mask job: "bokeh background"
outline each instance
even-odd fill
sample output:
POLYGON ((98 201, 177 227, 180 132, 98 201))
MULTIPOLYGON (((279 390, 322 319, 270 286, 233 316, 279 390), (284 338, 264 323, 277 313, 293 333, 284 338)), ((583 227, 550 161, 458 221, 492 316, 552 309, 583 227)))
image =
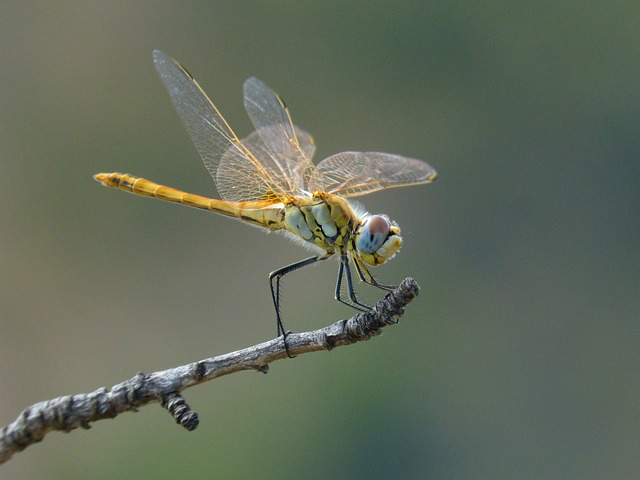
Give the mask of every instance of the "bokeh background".
MULTIPOLYGON (((640 27, 640 3, 632 1, 569 2, 285 2, 231 1, 169 2, 2 2, 0 13, 0 425, 12 422, 22 409, 38 401, 118 383, 140 371, 153 372, 269 340, 275 331, 267 272, 307 255, 300 247, 228 219, 103 188, 90 178, 99 171, 124 171, 196 193, 216 196, 213 184, 183 128, 154 69, 150 51, 159 47, 188 67, 241 136, 252 130, 242 105, 241 82, 255 74, 284 96, 297 123, 316 136, 317 160, 343 150, 387 151, 423 159, 435 166, 441 177, 432 185, 387 191, 361 198, 370 211, 387 213, 403 227, 405 243, 400 255, 376 272, 387 283, 413 275, 423 288, 401 323, 371 342, 273 364, 269 374, 241 373, 186 391, 186 399, 201 416, 200 428, 187 434, 157 404, 69 434, 53 433, 0 467, 2 479, 219 478, 636 479, 640 468, 640 27)), ((291 276, 284 288, 286 326, 298 331, 318 328, 353 313, 331 300, 337 265, 324 264, 291 276)))

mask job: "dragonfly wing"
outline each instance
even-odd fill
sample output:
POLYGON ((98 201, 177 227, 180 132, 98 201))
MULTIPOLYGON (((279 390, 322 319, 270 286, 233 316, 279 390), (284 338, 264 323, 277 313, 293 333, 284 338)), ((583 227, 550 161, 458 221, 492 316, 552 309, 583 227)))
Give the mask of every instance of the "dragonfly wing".
POLYGON ((316 174, 322 175, 326 192, 339 195, 347 198, 360 196, 389 188, 419 184, 429 183, 435 179, 437 175, 436 171, 429 165, 422 161, 393 154, 374 152, 343 152, 331 156, 320 162, 316 168, 316 174))
POLYGON ((282 98, 260 80, 256 78, 248 78, 244 84, 244 101, 247 112, 264 146, 264 151, 281 172, 290 180, 291 194, 293 195, 320 190, 322 182, 315 174, 311 158, 315 148, 310 136, 306 138, 298 136, 299 130, 293 125, 290 114, 282 98))
POLYGON ((314 155, 316 147, 314 139, 312 135, 307 132, 296 125, 295 126, 296 137, 300 147, 304 153, 309 162, 311 161, 314 155))
POLYGON ((200 154, 207 169, 213 177, 221 196, 227 201, 252 200, 263 200, 266 193, 284 198, 284 190, 281 184, 255 157, 241 142, 194 78, 179 64, 161 51, 155 50, 153 54, 154 64, 189 135, 200 154), (218 176, 220 162, 224 154, 233 155, 236 161, 234 166, 243 172, 243 184, 237 185, 229 184, 225 176, 218 176), (242 188, 242 199, 234 193, 240 191, 238 186, 250 185, 242 188))
MULTIPOLYGON (((254 172, 249 172, 253 165, 248 165, 243 156, 237 149, 232 147, 225 152, 221 160, 215 177, 220 195, 224 198, 235 198, 239 201, 246 201, 255 200, 252 193, 263 187, 264 183, 254 172)), ((259 132, 255 131, 240 142, 257 158, 265 170, 269 172, 271 177, 279 179, 283 191, 293 192, 297 185, 303 185, 303 173, 298 163, 286 163, 273 158, 271 151, 267 148, 259 132)), ((311 135, 296 126, 296 134, 301 147, 309 159, 313 155, 315 148, 311 135)), ((269 192, 263 192, 263 199, 271 199, 269 192)))

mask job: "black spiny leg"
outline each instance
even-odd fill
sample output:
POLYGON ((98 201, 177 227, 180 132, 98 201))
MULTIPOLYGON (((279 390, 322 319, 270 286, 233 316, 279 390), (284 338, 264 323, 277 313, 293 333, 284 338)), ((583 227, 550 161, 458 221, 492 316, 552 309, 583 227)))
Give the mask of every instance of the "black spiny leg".
MULTIPOLYGON (((361 311, 366 311, 371 308, 367 305, 358 301, 353 286, 350 267, 349 266, 349 259, 347 254, 341 255, 338 278, 336 286, 335 297, 339 302, 361 311), (348 293, 351 301, 342 298, 342 279, 346 275, 348 293)), ((359 269, 358 272, 360 274, 359 269)))
POLYGON ((292 358, 288 350, 286 339, 287 333, 284 328, 281 318, 280 311, 280 281, 282 277, 291 272, 331 257, 334 254, 328 252, 317 256, 308 258, 281 268, 270 273, 269 278, 272 296, 276 312, 277 324, 277 336, 283 335, 284 345, 288 356, 292 358))

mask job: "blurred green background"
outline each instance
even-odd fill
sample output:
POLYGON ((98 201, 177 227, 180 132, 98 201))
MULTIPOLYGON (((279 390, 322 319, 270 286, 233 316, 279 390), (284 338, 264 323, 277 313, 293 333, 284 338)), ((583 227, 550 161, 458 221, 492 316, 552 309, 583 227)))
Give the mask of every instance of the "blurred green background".
MULTIPOLYGON (((90 178, 96 172, 124 171, 199 194, 216 196, 212 182, 184 130, 152 65, 151 51, 158 47, 183 63, 200 82, 240 136, 252 130, 242 105, 241 82, 255 74, 284 96, 296 122, 316 136, 317 160, 343 150, 388 151, 427 160, 441 175, 433 185, 388 191, 361 198, 370 211, 387 213, 402 226, 405 243, 398 257, 375 273, 385 283, 415 276, 423 290, 400 324, 369 343, 274 363, 268 375, 236 374, 186 391, 186 399, 201 416, 200 428, 187 434, 156 404, 70 434, 53 433, 0 467, 2 479, 225 478, 635 479, 640 468, 640 134, 640 2, 230 2, 3 2, 0 8, 0 356, 0 425, 12 422, 23 408, 41 400, 117 384, 139 371, 152 372, 272 339, 275 327, 266 274, 308 254, 290 242, 224 218, 103 188, 90 178)), ((286 326, 297 331, 318 328, 353 313, 331 300, 337 267, 334 262, 294 274, 284 286, 286 326)))

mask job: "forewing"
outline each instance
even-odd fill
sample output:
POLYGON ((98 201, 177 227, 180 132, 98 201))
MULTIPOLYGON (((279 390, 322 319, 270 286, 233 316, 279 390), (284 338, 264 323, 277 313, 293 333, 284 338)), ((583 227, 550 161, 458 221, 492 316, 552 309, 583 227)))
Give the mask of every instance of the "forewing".
POLYGON ((247 112, 263 144, 265 153, 289 181, 292 195, 319 190, 322 183, 314 173, 314 167, 310 160, 314 150, 312 142, 303 139, 298 136, 298 129, 294 127, 290 115, 282 98, 260 80, 256 78, 249 78, 244 85, 244 101, 247 112))
POLYGON ((316 174, 322 175, 326 192, 339 195, 347 198, 360 196, 389 188, 428 183, 434 180, 438 173, 429 165, 422 161, 393 154, 374 152, 343 152, 327 158, 320 162, 316 168, 316 174))
POLYGON ((154 64, 189 135, 200 154, 207 169, 214 179, 222 198, 229 201, 250 200, 263 200, 266 196, 284 198, 284 190, 278 180, 272 176, 240 141, 216 108, 193 77, 179 64, 161 51, 155 50, 153 54, 154 64), (221 160, 224 154, 233 156, 235 160, 234 167, 240 170, 244 183, 252 187, 242 189, 242 198, 237 194, 239 185, 227 184, 224 175, 220 176, 218 172, 221 160))
MULTIPOLYGON (((216 181, 220 194, 224 198, 234 198, 240 201, 248 201, 257 199, 252 195, 255 191, 263 187, 263 181, 252 171, 253 165, 246 162, 243 155, 234 148, 230 148, 223 155, 217 170, 216 181)), ((262 140, 262 135, 255 131, 240 141, 256 157, 264 169, 269 172, 270 176, 278 179, 283 191, 293 192, 297 185, 303 184, 303 172, 299 163, 287 163, 275 161, 271 153, 267 148, 262 140)), ((296 126, 296 134, 301 147, 310 159, 315 149, 311 135, 296 126)), ((263 192, 262 200, 271 198, 268 192, 263 192)))

